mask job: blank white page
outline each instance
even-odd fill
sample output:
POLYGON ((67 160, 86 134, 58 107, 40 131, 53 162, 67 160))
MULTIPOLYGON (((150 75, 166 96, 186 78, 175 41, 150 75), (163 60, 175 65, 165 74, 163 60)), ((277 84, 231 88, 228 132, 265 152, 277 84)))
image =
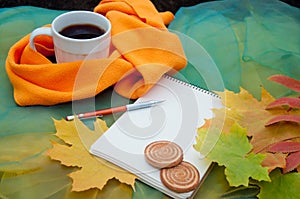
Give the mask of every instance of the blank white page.
POLYGON ((177 143, 184 150, 184 160, 189 162, 196 166, 200 174, 201 181, 203 179, 211 163, 201 156, 199 152, 195 151, 192 145, 195 144, 195 138, 199 127, 204 124, 204 120, 213 117, 211 109, 221 107, 221 100, 213 93, 198 88, 168 76, 164 76, 147 94, 137 100, 135 103, 152 100, 165 100, 164 102, 153 107, 139 110, 129 111, 123 114, 90 148, 91 153, 107 160, 137 175, 140 180, 153 187, 172 197, 179 198, 189 198, 193 193, 193 191, 185 193, 177 193, 170 190, 164 186, 161 182, 159 174, 159 169, 154 168, 145 161, 144 154, 144 148, 149 144, 155 141, 162 140, 168 140, 177 143))

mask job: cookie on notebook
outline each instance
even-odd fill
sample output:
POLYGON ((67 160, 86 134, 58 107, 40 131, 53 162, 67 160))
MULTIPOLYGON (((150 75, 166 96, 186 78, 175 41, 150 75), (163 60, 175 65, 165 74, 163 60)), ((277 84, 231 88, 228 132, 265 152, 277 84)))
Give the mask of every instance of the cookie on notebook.
POLYGON ((180 146, 173 142, 167 141, 155 141, 157 142, 153 142, 146 146, 145 151, 144 149, 145 158, 148 163, 154 167, 159 168, 168 168, 173 167, 177 165, 182 162, 183 158, 183 152, 180 146))
POLYGON ((175 192, 180 193, 188 192, 193 190, 198 187, 198 186, 200 182, 200 175, 196 167, 190 163, 183 161, 178 165, 174 167, 161 169, 160 173, 160 177, 162 182, 166 187, 175 192))

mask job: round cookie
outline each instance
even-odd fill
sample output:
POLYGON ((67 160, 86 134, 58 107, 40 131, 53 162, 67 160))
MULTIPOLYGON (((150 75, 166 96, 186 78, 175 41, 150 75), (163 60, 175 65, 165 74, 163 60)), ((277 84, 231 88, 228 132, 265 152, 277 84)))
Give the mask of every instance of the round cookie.
POLYGON ((160 173, 160 177, 162 182, 165 186, 171 190, 179 193, 188 192, 193 190, 199 185, 200 181, 200 175, 196 167, 190 163, 183 161, 178 165, 174 167, 161 169, 160 173))
POLYGON ((182 162, 183 158, 183 152, 180 146, 173 142, 167 141, 155 141, 157 142, 153 142, 146 146, 145 151, 144 149, 145 158, 148 163, 154 167, 161 169, 162 168, 168 168, 173 167, 177 165, 182 162))

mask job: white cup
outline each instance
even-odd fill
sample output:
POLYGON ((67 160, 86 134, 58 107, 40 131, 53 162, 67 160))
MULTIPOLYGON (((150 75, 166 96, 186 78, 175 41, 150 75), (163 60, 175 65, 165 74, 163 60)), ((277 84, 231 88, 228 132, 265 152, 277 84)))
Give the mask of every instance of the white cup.
POLYGON ((92 59, 104 58, 109 56, 109 50, 111 39, 111 24, 109 20, 104 16, 100 14, 94 12, 88 11, 72 11, 60 15, 55 18, 52 23, 52 27, 44 27, 35 29, 31 34, 30 39, 30 47, 34 50, 36 50, 34 43, 34 38, 39 35, 48 35, 53 37, 53 41, 54 45, 55 55, 57 63, 71 62, 74 61, 83 60, 87 58, 92 59), (97 26, 106 32, 100 36, 88 39, 76 39, 64 36, 60 32, 66 27, 79 24, 80 25, 87 24, 97 26))

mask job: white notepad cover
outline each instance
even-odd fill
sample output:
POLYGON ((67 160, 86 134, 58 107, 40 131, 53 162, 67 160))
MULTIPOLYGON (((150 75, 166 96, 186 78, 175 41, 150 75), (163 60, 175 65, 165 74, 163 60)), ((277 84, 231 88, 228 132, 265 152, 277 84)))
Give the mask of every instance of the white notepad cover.
POLYGON ((166 188, 160 180, 159 169, 154 168, 145 161, 144 152, 144 148, 149 144, 155 141, 162 140, 168 140, 177 143, 184 150, 184 160, 193 164, 199 170, 202 181, 211 163, 204 158, 201 154, 194 149, 192 145, 195 144, 195 138, 197 134, 197 129, 204 124, 204 119, 212 118, 213 114, 211 109, 221 107, 221 100, 214 94, 205 90, 198 88, 169 76, 163 76, 159 82, 145 95, 137 100, 135 103, 152 100, 165 100, 164 102, 153 107, 149 108, 126 112, 91 146, 90 151, 93 154, 109 161, 136 175, 140 180, 149 185, 174 198, 189 198, 193 193, 193 191, 185 193, 177 193, 166 188))

